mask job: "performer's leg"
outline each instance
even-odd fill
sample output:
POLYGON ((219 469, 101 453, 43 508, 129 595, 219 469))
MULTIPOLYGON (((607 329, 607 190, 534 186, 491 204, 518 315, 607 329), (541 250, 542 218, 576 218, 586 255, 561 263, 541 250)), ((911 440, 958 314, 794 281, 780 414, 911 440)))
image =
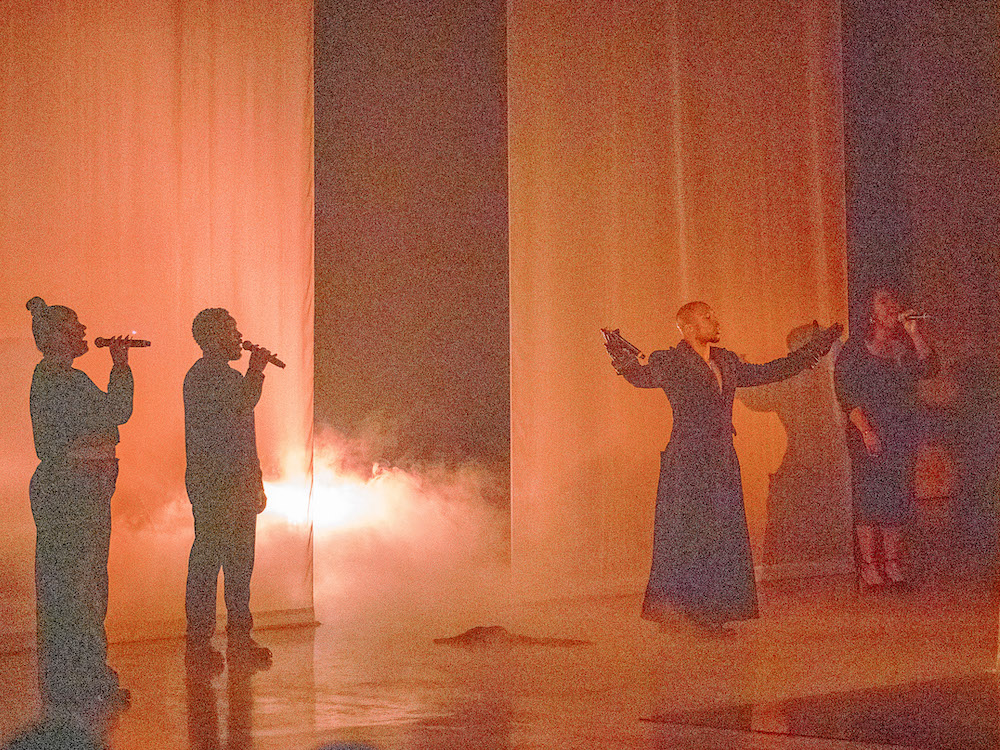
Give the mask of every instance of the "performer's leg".
POLYGON ((224 580, 224 592, 227 610, 227 632, 230 638, 248 639, 253 626, 253 620, 250 608, 250 586, 255 556, 256 514, 252 508, 234 508, 231 517, 230 533, 226 541, 225 552, 222 561, 224 580))
POLYGON ((860 579, 866 586, 875 587, 884 585, 885 581, 879 568, 878 563, 875 527, 869 524, 860 524, 855 527, 859 554, 860 579))
POLYGON ((215 630, 216 614, 216 592, 218 576, 222 563, 222 553, 224 528, 220 521, 220 514, 216 508, 206 503, 192 502, 192 509, 194 518, 195 536, 190 552, 186 588, 185 608, 187 621, 187 638, 189 646, 207 648, 215 630))
POLYGON ((80 538, 73 525, 38 525, 36 539, 36 591, 39 682, 44 703, 62 703, 70 700, 82 690, 83 686, 78 665, 77 655, 82 649, 83 617, 80 610, 76 587, 80 576, 76 568, 78 558, 77 549, 80 538))
POLYGON ((81 609, 84 615, 82 648, 78 656, 90 683, 89 693, 99 696, 111 696, 119 690, 118 675, 107 665, 107 640, 105 623, 108 607, 108 565, 111 528, 109 491, 103 509, 90 518, 80 530, 81 546, 79 593, 81 609))
POLYGON ((254 669, 270 667, 272 655, 270 650, 254 641, 251 635, 253 620, 250 608, 250 585, 255 557, 256 513, 252 506, 235 510, 232 516, 230 543, 223 562, 227 611, 227 647, 231 664, 239 664, 254 669))
POLYGON ((885 564, 885 575, 892 584, 902 584, 907 581, 901 566, 901 561, 903 550, 902 529, 897 526, 884 526, 881 528, 882 534, 882 540, 885 564))

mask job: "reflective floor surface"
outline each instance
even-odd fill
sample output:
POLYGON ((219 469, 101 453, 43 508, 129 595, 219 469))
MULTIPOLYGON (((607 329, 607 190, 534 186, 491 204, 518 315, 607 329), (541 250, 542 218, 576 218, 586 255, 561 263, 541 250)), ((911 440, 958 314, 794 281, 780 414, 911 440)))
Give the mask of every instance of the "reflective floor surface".
MULTIPOLYGON (((853 579, 830 577, 768 583, 760 586, 761 619, 736 625, 725 638, 706 637, 680 618, 660 627, 639 619, 641 595, 570 598, 513 604, 499 573, 482 584, 453 587, 435 598, 426 586, 413 586, 412 596, 373 597, 374 585, 316 600, 321 626, 259 632, 256 637, 274 653, 272 668, 255 672, 232 664, 214 678, 187 670, 180 640, 113 644, 109 659, 132 694, 132 707, 107 725, 88 717, 112 750, 371 748, 375 750, 537 750, 560 748, 614 748, 620 750, 830 750, 913 747, 941 750, 1000 750, 1000 694, 996 679, 998 618, 996 572, 959 552, 946 527, 929 527, 911 541, 916 579, 910 592, 858 594, 853 579), (476 631, 482 637, 441 642, 478 626, 504 626, 505 630, 476 631)), ((41 716, 31 650, 0 657, 0 746, 20 742, 41 716)), ((19 748, 96 747, 95 745, 23 744, 19 748)))
MULTIPOLYGON (((739 625, 725 638, 706 638, 680 620, 661 628, 638 619, 639 596, 562 600, 520 606, 505 615, 508 631, 538 638, 573 638, 587 643, 493 641, 467 647, 433 643, 482 623, 443 616, 410 623, 332 617, 321 627, 263 632, 257 636, 275 652, 272 668, 254 673, 229 667, 211 680, 188 674, 178 640, 114 645, 110 659, 133 694, 133 705, 106 731, 110 748, 422 748, 719 748, 831 750, 875 743, 970 750, 999 747, 996 679, 997 606, 992 586, 985 577, 926 580, 911 593, 859 596, 849 580, 826 578, 762 587, 762 619, 739 625)), ((0 671, 6 690, 0 692, 0 740, 9 741, 39 717, 32 653, 5 655, 0 671)))

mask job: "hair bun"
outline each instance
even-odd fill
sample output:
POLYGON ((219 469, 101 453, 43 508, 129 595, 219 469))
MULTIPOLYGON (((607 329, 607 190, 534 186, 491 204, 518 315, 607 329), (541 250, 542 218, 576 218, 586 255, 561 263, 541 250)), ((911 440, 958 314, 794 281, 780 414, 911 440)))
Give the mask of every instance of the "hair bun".
POLYGON ((34 317, 43 313, 48 307, 48 306, 41 297, 35 296, 26 303, 26 309, 30 311, 34 317))

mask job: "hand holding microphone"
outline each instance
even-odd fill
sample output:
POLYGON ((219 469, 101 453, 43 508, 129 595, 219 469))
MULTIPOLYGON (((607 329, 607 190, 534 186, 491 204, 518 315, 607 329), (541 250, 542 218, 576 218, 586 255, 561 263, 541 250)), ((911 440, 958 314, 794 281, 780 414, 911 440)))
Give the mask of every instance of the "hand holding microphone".
POLYGON ((927 313, 919 312, 913 308, 902 311, 898 316, 898 319, 908 334, 912 336, 917 335, 917 330, 918 322, 927 320, 931 316, 927 313))
POLYGON ((254 367, 255 355, 263 361, 259 367, 259 371, 263 371, 265 364, 269 363, 283 369, 287 366, 272 353, 264 348, 247 341, 242 341, 242 348, 251 352, 251 369, 258 369, 254 367))
POLYGON ((105 338, 101 337, 95 338, 94 343, 96 347, 101 348, 105 347, 109 348, 114 366, 124 366, 128 364, 128 349, 134 347, 148 347, 152 344, 149 340, 133 339, 128 336, 117 336, 110 338, 105 338))

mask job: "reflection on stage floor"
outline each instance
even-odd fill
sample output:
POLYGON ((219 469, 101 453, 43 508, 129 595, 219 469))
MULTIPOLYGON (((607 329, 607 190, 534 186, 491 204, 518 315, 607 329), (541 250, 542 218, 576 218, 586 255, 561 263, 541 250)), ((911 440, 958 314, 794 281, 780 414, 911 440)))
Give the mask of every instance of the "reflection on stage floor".
MULTIPOLYGON (((383 612, 320 611, 320 627, 259 632, 258 639, 274 651, 273 667, 257 673, 228 667, 218 676, 195 680, 186 672, 181 641, 115 644, 110 657, 132 695, 132 706, 107 729, 111 749, 252 748, 256 750, 350 746, 382 749, 403 748, 719 748, 829 750, 865 743, 979 750, 999 747, 996 678, 997 599, 993 576, 963 564, 923 574, 911 592, 859 596, 852 579, 831 577, 766 584, 761 587, 762 619, 735 625, 731 637, 706 638, 680 620, 660 627, 639 619, 640 595, 558 599, 513 606, 497 601, 479 611, 439 612, 412 618, 387 603, 383 612), (478 625, 502 624, 511 634, 588 641, 582 644, 500 638, 461 646, 433 643, 478 625)), ((40 714, 32 653, 26 650, 0 659, 0 742, 23 732, 40 714)))

